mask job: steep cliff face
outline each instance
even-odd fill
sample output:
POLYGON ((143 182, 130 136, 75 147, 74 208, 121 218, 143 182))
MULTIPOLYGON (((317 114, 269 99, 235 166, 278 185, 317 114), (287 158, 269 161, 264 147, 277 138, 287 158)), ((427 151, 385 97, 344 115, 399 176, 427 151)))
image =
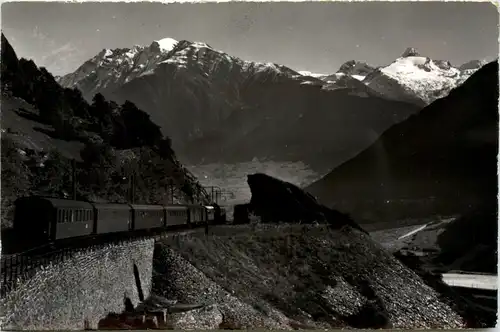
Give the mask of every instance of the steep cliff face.
POLYGON ((389 129, 370 147, 306 189, 323 202, 359 216, 363 215, 379 219, 442 213, 457 213, 465 211, 483 201, 496 199, 496 158, 498 151, 498 63, 495 61, 485 66, 475 73, 461 86, 453 90, 449 96, 436 101, 405 121, 389 129))

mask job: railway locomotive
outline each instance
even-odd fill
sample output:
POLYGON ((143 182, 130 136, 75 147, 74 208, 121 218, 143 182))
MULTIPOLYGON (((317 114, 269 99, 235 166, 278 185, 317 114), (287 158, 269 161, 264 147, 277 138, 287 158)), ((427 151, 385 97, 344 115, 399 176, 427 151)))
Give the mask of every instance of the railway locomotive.
POLYGON ((225 222, 225 209, 216 205, 211 206, 195 205, 150 205, 94 203, 89 202, 38 196, 31 196, 17 199, 15 203, 14 232, 19 235, 21 241, 33 244, 40 244, 80 237, 129 232, 168 229, 175 227, 189 227, 221 223, 225 222))

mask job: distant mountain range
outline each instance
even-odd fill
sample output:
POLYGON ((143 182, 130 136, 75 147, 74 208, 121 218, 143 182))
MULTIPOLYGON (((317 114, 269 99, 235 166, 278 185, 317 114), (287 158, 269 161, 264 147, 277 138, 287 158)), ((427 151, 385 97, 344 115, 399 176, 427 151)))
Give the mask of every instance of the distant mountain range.
POLYGON ((432 103, 416 114, 389 129, 371 146, 307 188, 309 192, 318 197, 321 202, 367 220, 387 221, 421 215, 452 214, 469 211, 489 201, 496 203, 497 191, 498 117, 498 62, 495 61, 484 66, 470 77, 460 86, 451 91, 449 95, 432 103))
POLYGON ((149 113, 153 121, 159 124, 165 134, 169 135, 182 160, 191 163, 221 162, 226 163, 254 160, 303 161, 318 171, 323 172, 348 159, 373 142, 384 130, 419 110, 424 102, 409 97, 411 91, 396 98, 380 88, 380 84, 365 83, 365 81, 378 82, 384 70, 353 61, 344 64, 337 73, 323 77, 306 76, 290 68, 278 64, 249 62, 229 55, 202 42, 177 41, 166 37, 147 46, 135 46, 129 49, 105 49, 74 72, 57 79, 64 87, 78 87, 88 100, 98 91, 108 98, 120 102, 128 99, 149 113))
POLYGON ((473 73, 484 65, 485 61, 473 60, 455 68, 448 60, 436 60, 420 55, 415 48, 407 48, 399 58, 389 65, 376 68, 365 63, 352 60, 343 64, 336 73, 330 75, 312 74, 304 71, 300 74, 321 80, 327 83, 323 88, 332 89, 348 85, 362 89, 358 82, 361 82, 383 97, 390 99, 409 102, 423 107, 435 100, 445 96, 455 87, 461 84, 473 73))
POLYGON ((98 92, 119 103, 130 100, 150 114, 153 119, 171 139, 182 160, 192 164, 218 162, 229 163, 254 160, 303 161, 321 173, 348 159, 373 142, 385 129, 405 119, 433 100, 446 94, 481 66, 481 62, 470 62, 461 69, 453 67, 446 61, 436 61, 421 56, 411 48, 389 66, 377 68, 355 61, 345 62, 336 73, 325 76, 295 71, 279 64, 249 62, 227 54, 201 42, 177 41, 169 37, 146 46, 118 49, 105 49, 70 74, 58 78, 58 82, 64 87, 76 87, 82 91, 84 97, 89 100, 98 92))

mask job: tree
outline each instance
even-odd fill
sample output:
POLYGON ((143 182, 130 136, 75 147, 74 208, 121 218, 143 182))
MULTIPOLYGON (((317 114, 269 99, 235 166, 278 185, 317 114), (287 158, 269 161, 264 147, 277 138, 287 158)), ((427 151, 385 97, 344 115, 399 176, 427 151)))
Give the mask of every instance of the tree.
POLYGON ((163 137, 160 128, 150 120, 150 116, 145 112, 137 108, 136 105, 129 101, 126 101, 121 107, 121 114, 126 129, 129 147, 139 147, 145 145, 152 147, 158 144, 163 137))
POLYGON ((16 198, 24 196, 28 194, 31 186, 31 172, 24 162, 19 150, 14 143, 6 134, 1 136, 1 164, 2 168, 1 173, 1 191, 2 195, 1 200, 1 212, 2 228, 11 226, 13 218, 13 204, 16 198))

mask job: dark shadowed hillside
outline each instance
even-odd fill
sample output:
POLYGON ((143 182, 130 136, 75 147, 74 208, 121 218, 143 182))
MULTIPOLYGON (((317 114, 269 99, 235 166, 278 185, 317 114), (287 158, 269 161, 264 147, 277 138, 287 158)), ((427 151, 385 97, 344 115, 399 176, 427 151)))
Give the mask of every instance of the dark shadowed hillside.
POLYGON ((332 167, 351 157, 375 140, 388 126, 401 121, 418 110, 416 106, 399 102, 389 101, 368 93, 361 95, 349 87, 332 90, 312 85, 305 85, 292 79, 279 82, 262 82, 240 89, 240 95, 247 107, 232 112, 216 129, 188 145, 185 151, 187 156, 203 156, 203 158, 195 158, 194 161, 217 162, 217 161, 236 162, 250 160, 256 157, 262 160, 287 161, 302 161, 319 171, 328 171, 332 167))
POLYGON ((365 220, 388 221, 411 217, 418 217, 439 214, 455 214, 470 210, 483 201, 496 200, 497 190, 498 116, 498 61, 483 66, 461 86, 453 90, 448 97, 437 100, 405 121, 389 129, 370 147, 307 188, 309 192, 318 197, 320 201, 365 220))

